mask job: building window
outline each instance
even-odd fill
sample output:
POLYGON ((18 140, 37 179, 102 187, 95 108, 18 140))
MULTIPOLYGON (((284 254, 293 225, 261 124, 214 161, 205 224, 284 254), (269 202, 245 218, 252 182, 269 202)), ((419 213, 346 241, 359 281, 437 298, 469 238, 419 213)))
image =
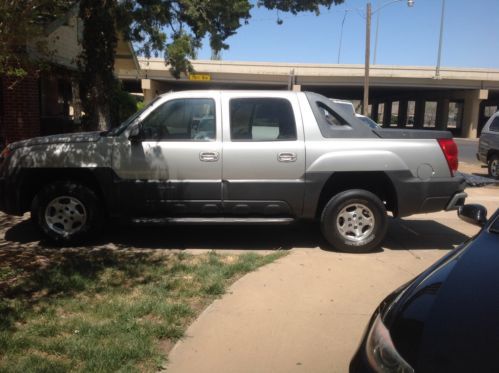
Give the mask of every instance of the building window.
POLYGON ((464 104, 463 102, 455 102, 453 101, 449 103, 449 110, 447 124, 447 128, 452 129, 457 129, 461 128, 463 116, 463 112, 464 104))
POLYGON ((495 105, 487 105, 489 106, 485 106, 484 112, 484 116, 488 118, 489 118, 496 112, 497 112, 498 107, 495 105))
POLYGON ((415 108, 416 104, 415 101, 408 101, 407 110, 407 117, 405 125, 407 127, 414 127, 415 108))
POLYGON ((426 101, 425 104, 424 123, 424 127, 429 128, 435 128, 436 123, 437 103, 436 101, 426 101))
POLYGON ((377 123, 383 123, 384 113, 385 105, 384 103, 380 103, 379 105, 378 103, 378 115, 375 119, 377 123))
POLYGON ((392 107, 390 119, 390 126, 393 127, 397 127, 398 123, 399 104, 399 101, 396 101, 392 102, 392 107))

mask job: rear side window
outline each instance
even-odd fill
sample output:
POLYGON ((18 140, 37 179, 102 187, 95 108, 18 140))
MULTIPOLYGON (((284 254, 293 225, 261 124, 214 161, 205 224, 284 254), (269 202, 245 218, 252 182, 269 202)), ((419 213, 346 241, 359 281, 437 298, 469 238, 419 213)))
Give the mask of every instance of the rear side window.
POLYGON ((296 124, 291 104, 288 100, 279 98, 239 98, 230 100, 230 118, 231 140, 236 141, 288 141, 297 139, 296 130, 296 124))
POLYGON ((496 116, 492 121, 490 125, 489 130, 495 132, 499 132, 499 116, 496 116))

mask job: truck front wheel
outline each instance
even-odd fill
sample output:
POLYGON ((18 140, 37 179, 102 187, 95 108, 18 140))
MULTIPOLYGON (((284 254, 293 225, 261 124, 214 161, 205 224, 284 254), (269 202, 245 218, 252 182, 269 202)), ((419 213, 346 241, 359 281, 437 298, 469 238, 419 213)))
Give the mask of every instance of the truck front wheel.
POLYGON ((353 189, 342 192, 332 197, 323 210, 321 217, 321 229, 324 236, 334 249, 345 252, 360 253, 372 251, 378 247, 386 234, 387 228, 387 218, 386 209, 382 201, 375 195, 369 191, 358 189, 353 189))
POLYGON ((80 184, 69 181, 60 181, 48 185, 39 192, 33 200, 32 209, 32 217, 44 234, 57 243, 66 244, 72 244, 80 242, 87 238, 99 228, 102 220, 102 215, 97 196, 92 190, 80 184))

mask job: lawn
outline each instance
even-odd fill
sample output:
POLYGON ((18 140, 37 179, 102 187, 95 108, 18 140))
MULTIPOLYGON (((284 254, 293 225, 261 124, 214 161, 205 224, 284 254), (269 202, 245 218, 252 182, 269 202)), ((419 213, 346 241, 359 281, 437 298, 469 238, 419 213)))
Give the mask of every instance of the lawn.
POLYGON ((84 372, 131 371, 150 372, 166 366, 166 353, 183 334, 189 324, 213 299, 222 295, 228 286, 244 274, 273 261, 286 254, 280 251, 265 255, 250 253, 239 255, 228 255, 211 252, 200 255, 190 255, 182 252, 166 253, 160 250, 139 251, 101 249, 97 250, 73 251, 58 255, 42 265, 13 268, 13 262, 3 261, 0 266, 0 372, 55 372, 78 371, 84 372))

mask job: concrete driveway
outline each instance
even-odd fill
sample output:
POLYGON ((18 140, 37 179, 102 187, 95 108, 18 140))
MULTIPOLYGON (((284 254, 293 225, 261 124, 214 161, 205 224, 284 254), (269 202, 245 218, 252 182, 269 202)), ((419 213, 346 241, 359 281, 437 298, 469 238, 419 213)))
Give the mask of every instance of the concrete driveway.
MULTIPOLYGON (((347 372, 349 362, 357 347, 364 329, 373 310, 388 293, 412 278, 466 238, 476 233, 478 228, 460 221, 454 212, 440 212, 391 221, 387 240, 382 251, 370 254, 356 255, 326 251, 319 248, 301 247, 291 248, 289 256, 244 277, 234 284, 226 295, 212 304, 190 327, 185 338, 174 347, 169 356, 168 372, 176 373, 187 372, 347 372)), ((483 203, 491 212, 499 207, 499 188, 470 189, 468 203, 483 203)))

